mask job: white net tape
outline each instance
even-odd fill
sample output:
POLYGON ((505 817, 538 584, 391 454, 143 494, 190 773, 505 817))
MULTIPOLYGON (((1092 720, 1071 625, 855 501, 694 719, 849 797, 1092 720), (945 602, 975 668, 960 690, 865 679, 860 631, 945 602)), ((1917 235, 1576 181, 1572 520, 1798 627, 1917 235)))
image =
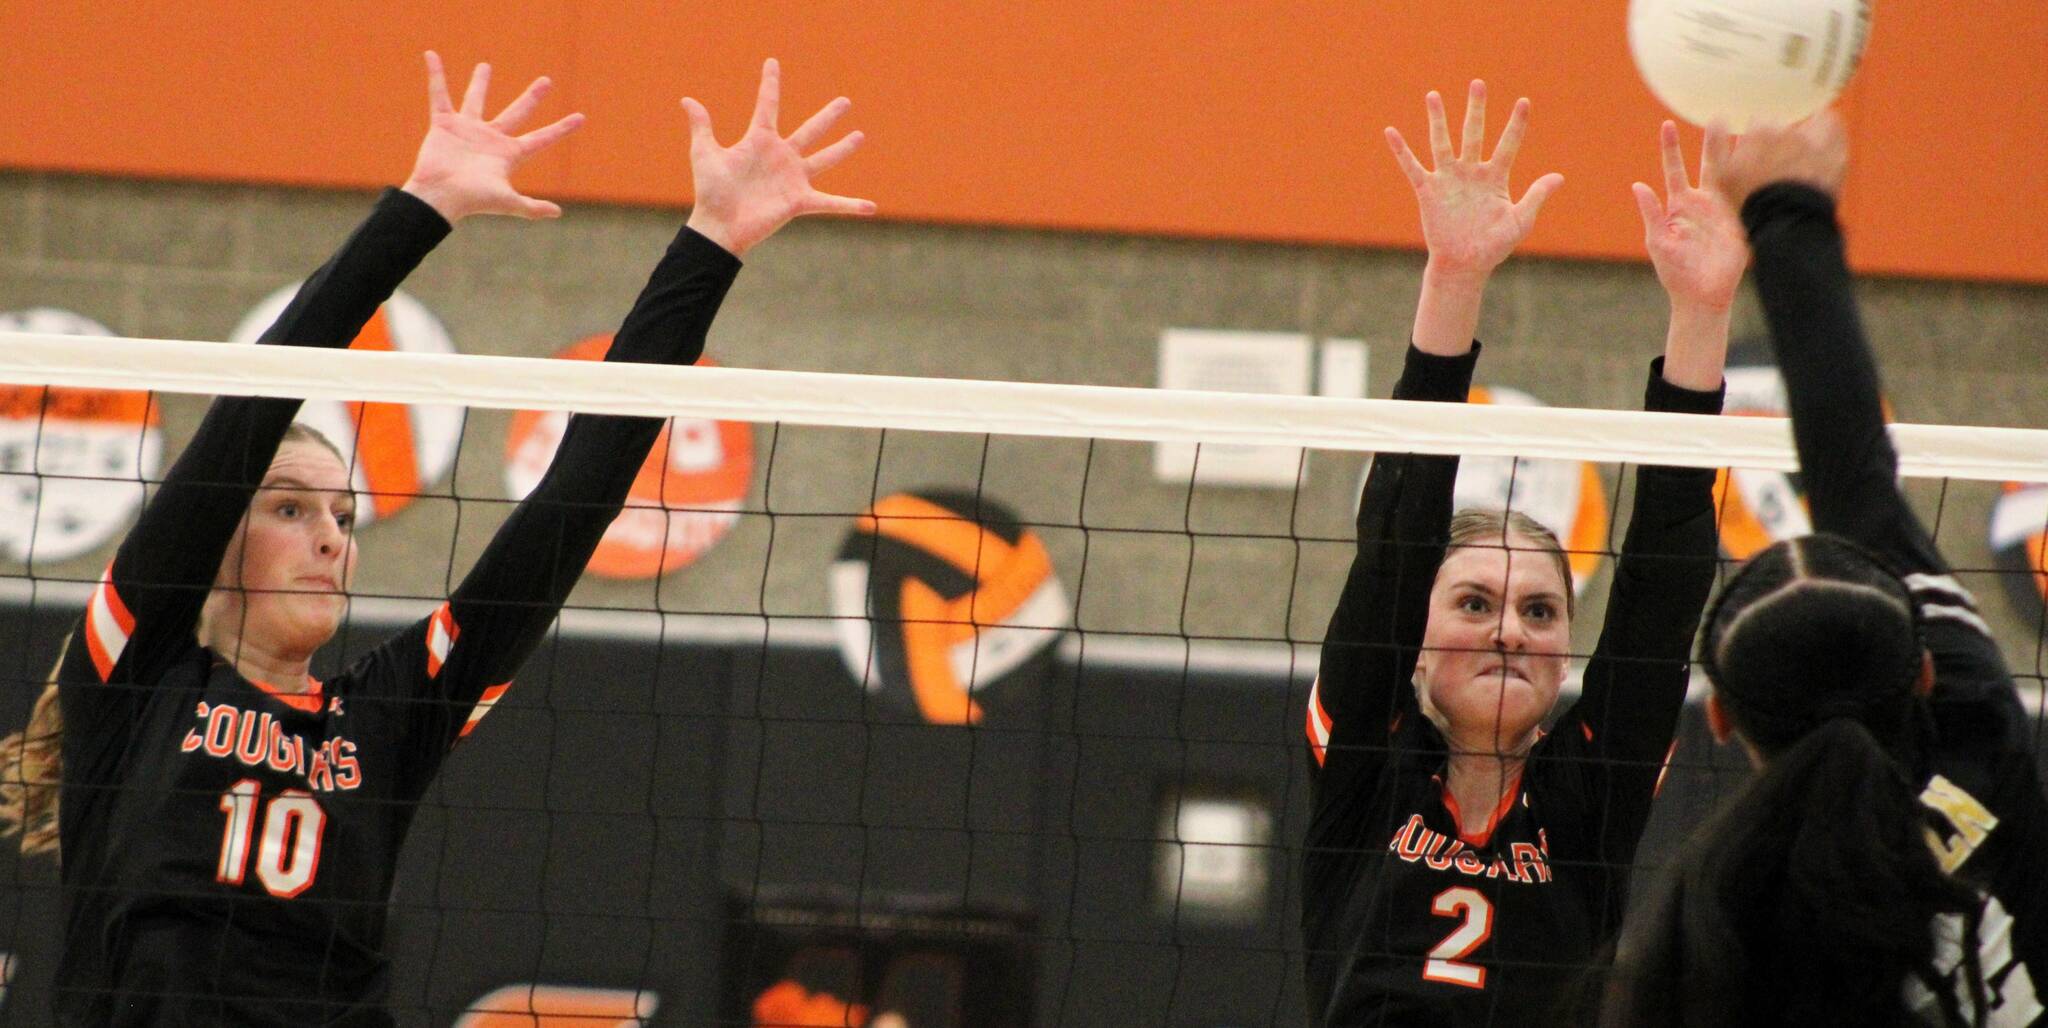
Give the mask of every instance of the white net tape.
MULTIPOLYGON (((1424 403, 748 369, 629 366, 510 357, 225 346, 215 343, 0 332, 0 381, 24 385, 437 404, 651 416, 687 416, 789 424, 1164 442, 1298 446, 1337 451, 1433 453, 1784 470, 1797 469, 1787 422, 1778 419, 1710 417, 1642 412, 1479 405, 1450 408, 1424 403)), ((1901 424, 1891 428, 1907 476, 2048 483, 2048 430, 1901 424)))

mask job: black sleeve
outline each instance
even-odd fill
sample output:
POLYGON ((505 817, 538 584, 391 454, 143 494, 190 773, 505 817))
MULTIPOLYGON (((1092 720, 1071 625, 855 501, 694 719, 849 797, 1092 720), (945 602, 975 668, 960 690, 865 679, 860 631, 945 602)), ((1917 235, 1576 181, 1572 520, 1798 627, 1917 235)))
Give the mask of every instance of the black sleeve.
POLYGON ((1953 704, 1996 709, 2000 744, 2026 746, 2023 716, 2004 661, 1969 592, 1951 575, 1945 559, 1898 489, 1896 455, 1884 424, 1879 377, 1860 322, 1833 200, 1814 188, 1790 182, 1768 186, 1749 197, 1742 212, 1755 255, 1755 282, 1770 329, 1771 343, 1785 382, 1802 473, 1815 528, 1853 539, 1888 560, 1905 577, 1926 624, 1926 642, 1937 664, 1936 714, 1953 704))
MULTIPOLYGON (((1357 551, 1324 639, 1318 675, 1310 697, 1306 726, 1319 796, 1370 776, 1387 758, 1391 734, 1405 717, 1420 716, 1411 680, 1428 617, 1428 598, 1446 546, 1459 458, 1452 456, 1377 454, 1368 475, 1357 518, 1357 551)), ((1457 403, 1467 400, 1480 346, 1465 355, 1447 358, 1429 355, 1411 346, 1392 398, 1457 403)))
MULTIPOLYGON (((1714 470, 1651 465, 1638 468, 1632 514, 1616 564, 1601 636, 1584 672, 1582 694, 1553 728, 1561 741, 1587 755, 1581 767, 1591 797, 1605 816, 1595 820, 1593 843, 1609 863, 1628 863, 1644 828, 1659 777, 1670 751, 1690 678, 1690 655, 1699 620, 1713 583, 1718 542, 1713 500, 1714 470)), ((1719 414, 1724 392, 1682 389, 1663 380, 1661 358, 1653 365, 1644 403, 1645 410, 1697 414, 1719 414)))
MULTIPOLYGON (((132 680, 160 654, 189 638, 235 530, 301 403, 294 398, 218 397, 118 549, 86 612, 79 634, 99 680, 132 680)), ((258 344, 333 348, 347 346, 404 279, 450 231, 450 225, 426 203, 398 189, 386 189, 370 214, 329 261, 310 277, 258 344)))
MULTIPOLYGON (((438 702, 427 704, 433 723, 423 744, 439 753, 470 730, 497 699, 544 636, 624 502, 664 423, 664 419, 576 414, 570 419, 561 444, 541 483, 514 510, 443 608, 393 643, 424 648, 416 664, 438 702)), ((690 365, 702 354, 709 327, 741 264, 737 258, 696 232, 685 227, 667 250, 615 337, 606 361, 690 365)))

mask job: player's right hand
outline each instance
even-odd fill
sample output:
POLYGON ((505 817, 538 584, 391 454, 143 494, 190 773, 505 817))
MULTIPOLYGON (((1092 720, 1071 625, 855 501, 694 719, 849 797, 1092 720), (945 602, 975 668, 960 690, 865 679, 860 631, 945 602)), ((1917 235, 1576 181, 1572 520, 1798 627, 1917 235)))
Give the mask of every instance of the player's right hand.
POLYGON ((509 181, 512 172, 530 158, 575 131, 584 121, 577 112, 522 135, 512 135, 529 119, 552 85, 546 77, 538 78, 494 119, 485 120, 483 114, 491 67, 483 62, 475 67, 460 109, 452 105, 440 57, 430 50, 425 55, 429 78, 430 126, 404 189, 433 207, 452 224, 471 214, 500 214, 532 219, 560 217, 561 209, 556 204, 522 195, 509 181))

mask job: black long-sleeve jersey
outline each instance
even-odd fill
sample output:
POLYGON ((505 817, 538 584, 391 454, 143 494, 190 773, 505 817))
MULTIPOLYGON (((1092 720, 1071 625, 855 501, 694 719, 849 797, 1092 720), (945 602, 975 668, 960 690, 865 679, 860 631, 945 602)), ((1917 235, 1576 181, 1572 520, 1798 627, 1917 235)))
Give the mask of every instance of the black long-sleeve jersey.
MULTIPOLYGON (((385 915, 400 848, 422 793, 448 753, 492 708, 554 619, 659 434, 660 419, 576 415, 543 482, 514 511, 446 603, 305 694, 293 694, 245 677, 195 639, 196 620, 231 540, 299 404, 291 399, 219 398, 115 555, 80 622, 59 673, 64 730, 60 837, 66 925, 58 1014, 66 1024, 388 1024, 385 915)), ((271 344, 343 347, 449 228, 433 210, 408 194, 390 189, 338 253, 311 278, 261 341, 271 344)), ((701 353, 707 329, 739 266, 736 258, 687 229, 666 253, 617 335, 608 360, 689 364, 701 353)))
MULTIPOLYGON (((1428 598, 1446 547, 1457 458, 1384 454, 1375 457, 1358 514, 1358 551, 1326 636, 1307 721, 1313 777, 1312 812, 1304 854, 1303 913, 1309 1006, 1315 1023, 1335 1026, 1523 1024, 1538 1019, 1620 924, 1630 864, 1671 746, 1689 678, 1689 651, 1713 579, 1716 537, 1709 470, 1644 466, 1638 473, 1633 515, 1617 565, 1599 645, 1585 668, 1582 693, 1537 743, 1482 834, 1465 835, 1445 781, 1447 742, 1422 713, 1411 681, 1428 617, 1428 598)), ((1467 398, 1477 346, 1462 358, 1435 357, 1411 348, 1394 398, 1451 402, 1467 398)), ((1661 359, 1652 369, 1645 405, 1652 410, 1717 414, 1721 394, 1680 389, 1662 380, 1661 359)))
POLYGON ((1886 559, 1903 575, 1923 618, 1924 640, 1934 660, 1935 684, 1929 700, 1937 735, 1918 772, 1925 802, 1949 827, 1929 841, 1942 865, 1985 891, 1987 897, 1975 940, 1967 940, 1956 924, 1934 926, 1946 952, 1943 969, 1960 985, 1963 945, 1977 949, 1998 1025, 2025 1023, 2043 1014, 2031 978, 2048 958, 2048 816, 2032 751, 2030 726, 2001 653, 1969 592, 1960 584, 1898 488, 1896 455, 1884 425, 1879 377, 1862 330, 1832 199, 1809 186, 1781 182, 1753 193, 1742 212, 1755 256, 1754 279, 1787 390, 1794 437, 1815 528, 1852 539, 1886 559))

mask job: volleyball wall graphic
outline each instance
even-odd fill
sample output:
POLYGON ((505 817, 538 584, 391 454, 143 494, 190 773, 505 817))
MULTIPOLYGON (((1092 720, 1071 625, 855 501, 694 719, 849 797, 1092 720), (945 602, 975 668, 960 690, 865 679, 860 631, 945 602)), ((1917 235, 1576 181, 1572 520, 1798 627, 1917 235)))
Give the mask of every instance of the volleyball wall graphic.
MULTIPOLYGON (((1599 568, 1608 547, 1610 512, 1597 465, 1589 462, 1464 455, 1461 459, 1453 497, 1454 509, 1518 510, 1551 530, 1563 544, 1572 571, 1574 593, 1581 592, 1599 568)), ((1533 395, 1511 387, 1475 385, 1468 395, 1469 402, 1524 406, 1546 406, 1533 395)), ((1368 461, 1362 474, 1369 475, 1372 464, 1368 461)))
MULTIPOLYGON (((750 424, 709 419, 671 418, 631 487, 626 506, 607 530, 588 567, 589 573, 613 579, 651 579, 685 566, 723 539, 737 522, 754 474, 750 424)), ((563 411, 515 413, 507 435, 505 473, 507 489, 516 498, 524 498, 537 486, 559 446, 570 416, 563 411)), ((608 333, 586 338, 555 354, 559 359, 602 360, 614 338, 608 333)))
MULTIPOLYGON (((157 477, 162 459, 162 437, 157 410, 147 392, 58 388, 0 384, 0 554, 23 560, 60 560, 87 553, 108 541, 128 523, 143 499, 143 480, 157 477)), ((108 328, 80 314, 50 307, 0 313, 0 330, 87 336, 113 336, 108 328)))
MULTIPOLYGON (((1792 474, 1775 470, 1734 468, 1719 470, 1713 492, 1720 523, 1720 539, 1723 552, 1735 560, 1747 560, 1775 542, 1806 535, 1813 531, 1803 489, 1792 474)), ((1752 345, 1737 345, 1724 374, 1726 393, 1723 415, 1783 418, 1787 413, 1786 391, 1781 375, 1752 345)))
POLYGON ((961 725, 980 723, 985 712, 978 694, 1053 645, 1071 622, 1071 607, 1040 537, 1022 526, 1011 511, 982 497, 945 491, 895 493, 876 502, 857 519, 830 570, 831 603, 842 659, 868 692, 903 701, 928 723, 961 725))
MULTIPOLYGON (((368 502, 358 505, 358 524, 392 515, 410 505, 424 489, 439 483, 452 469, 461 440, 464 412, 460 407, 309 400, 296 419, 316 428, 334 442, 350 465, 354 487, 368 502)), ((444 325, 418 300, 400 290, 380 308, 352 342, 350 349, 449 354, 457 351, 444 325)), ((280 316, 300 287, 295 283, 271 293, 244 317, 229 337, 235 343, 253 343, 280 316)))
POLYGON ((2002 495, 1993 507, 1990 520, 1989 543, 1999 567, 2010 574, 2001 575, 2019 609, 2038 616, 2048 598, 2048 483, 2011 483, 2004 484, 2002 495))

